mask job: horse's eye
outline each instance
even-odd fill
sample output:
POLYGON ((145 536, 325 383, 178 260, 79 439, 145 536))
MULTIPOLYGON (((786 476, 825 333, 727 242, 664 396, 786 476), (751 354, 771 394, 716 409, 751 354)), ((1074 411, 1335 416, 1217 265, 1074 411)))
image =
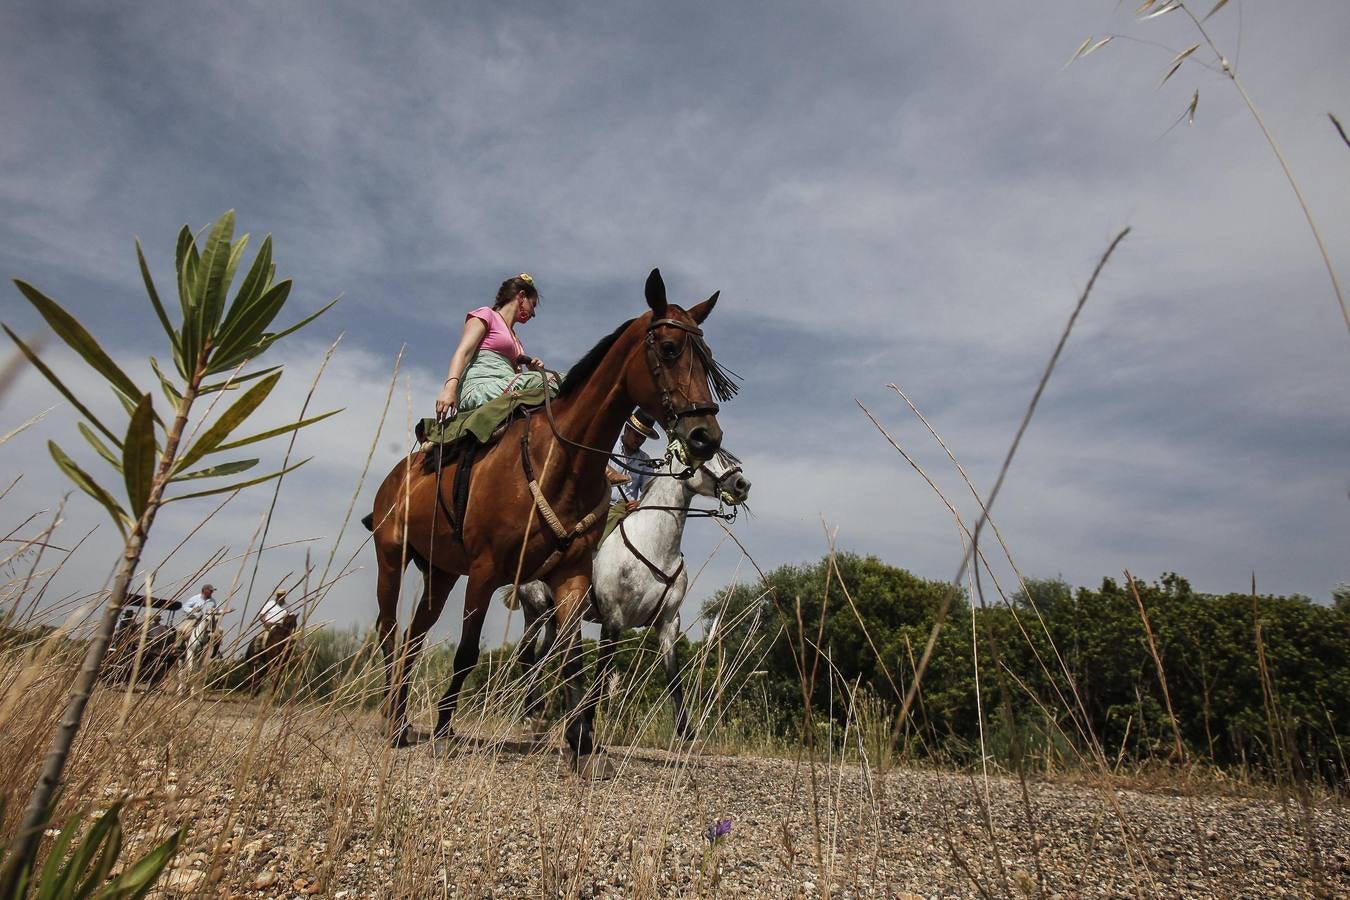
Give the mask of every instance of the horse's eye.
POLYGON ((659 353, 662 358, 666 360, 674 360, 680 355, 680 349, 679 344, 673 340, 666 340, 661 342, 659 349, 659 353))

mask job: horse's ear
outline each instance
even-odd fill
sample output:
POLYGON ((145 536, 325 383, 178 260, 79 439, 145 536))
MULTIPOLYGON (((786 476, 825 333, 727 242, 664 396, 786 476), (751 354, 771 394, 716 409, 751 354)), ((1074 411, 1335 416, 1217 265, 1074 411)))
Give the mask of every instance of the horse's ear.
POLYGON ((716 291, 711 295, 709 299, 698 304, 688 310, 689 315, 697 323, 701 325, 713 309, 720 295, 720 291, 716 291))
POLYGON ((666 290, 659 268, 654 268, 647 279, 645 287, 645 295, 649 306, 652 310, 654 319, 664 317, 667 305, 666 290))

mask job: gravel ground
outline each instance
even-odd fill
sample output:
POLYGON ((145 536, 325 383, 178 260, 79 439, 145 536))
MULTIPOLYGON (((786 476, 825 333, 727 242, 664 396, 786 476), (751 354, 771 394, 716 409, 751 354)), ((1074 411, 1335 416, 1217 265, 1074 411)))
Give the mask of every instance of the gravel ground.
POLYGON ((383 746, 375 719, 337 714, 275 714, 259 725, 246 706, 220 702, 184 724, 161 754, 128 753, 141 772, 111 776, 98 787, 106 794, 132 792, 149 841, 177 823, 191 827, 187 845, 163 883, 172 893, 228 897, 536 897, 744 897, 1169 896, 1204 897, 1350 896, 1350 825, 1340 805, 1325 800, 1306 813, 1300 804, 1203 792, 1148 792, 1039 781, 1028 785, 1030 811, 1016 780, 898 769, 878 778, 862 768, 742 756, 684 755, 646 749, 610 748, 617 776, 592 783, 571 774, 554 742, 464 740, 450 747, 427 744, 394 752, 383 746), (730 817, 732 832, 713 845, 704 834, 710 823, 730 817))

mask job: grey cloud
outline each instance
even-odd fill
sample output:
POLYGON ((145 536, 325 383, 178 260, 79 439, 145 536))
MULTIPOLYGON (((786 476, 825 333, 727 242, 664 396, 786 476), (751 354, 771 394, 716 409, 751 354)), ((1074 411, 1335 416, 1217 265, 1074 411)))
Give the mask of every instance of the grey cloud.
MULTIPOLYGON (((1344 330, 1297 208, 1258 132, 1221 76, 1190 66, 1157 91, 1169 50, 1120 40, 1065 70, 1061 64, 1088 33, 1121 32, 1181 48, 1190 40, 1180 20, 1137 26, 1109 3, 1033 9, 975 4, 604 5, 566 10, 543 4, 187 7, 167 3, 124 9, 68 3, 20 5, 0 43, 0 103, 12 127, 0 143, 0 262, 58 296, 128 357, 159 351, 140 296, 129 237, 139 233, 162 280, 176 229, 238 206, 242 228, 275 233, 282 274, 296 277, 296 313, 346 292, 310 340, 290 351, 279 411, 296 405, 327 337, 347 333, 320 399, 352 410, 298 448, 319 457, 288 482, 276 531, 291 540, 326 533, 354 490, 394 355, 405 342, 416 415, 426 406, 465 310, 487 300, 499 279, 523 268, 539 276, 547 300, 524 342, 560 369, 641 306, 641 279, 656 264, 682 300, 724 291, 708 333, 717 355, 746 377, 744 392, 721 416, 755 483, 757 516, 737 525, 761 564, 810 559, 824 550, 820 518, 840 527, 842 541, 934 577, 949 577, 961 550, 945 510, 852 404, 861 397, 959 498, 944 458, 884 384, 896 381, 918 401, 986 491, 1058 332, 1097 257, 1119 226, 1136 228, 1098 285, 1029 434, 996 514, 1029 571, 1091 581, 1128 563, 1142 576, 1177 568, 1202 587, 1228 585, 1241 565, 1271 573, 1271 588, 1322 595, 1348 573, 1326 536, 1345 533, 1344 330), (1200 87, 1197 123, 1165 131, 1200 87)), ((1247 6, 1239 66, 1308 189, 1332 249, 1350 245, 1343 150, 1324 125, 1350 84, 1336 38, 1346 20, 1343 3, 1316 2, 1295 15, 1247 6)), ((401 384, 371 475, 381 477, 404 439, 407 397, 401 384)), ((333 592, 335 618, 368 620, 366 571, 333 592)), ((192 552, 244 540, 260 512, 248 501, 192 552)), ((710 591, 736 570, 736 554, 720 551, 699 586, 710 591)), ((12 292, 0 298, 6 322, 36 331, 37 321, 12 292)), ((24 504, 49 503, 60 482, 43 474, 24 504)), ((719 531, 691 531, 691 559, 715 547, 719 531)), ((1224 46, 1237 45, 1233 19, 1215 17, 1224 46)))

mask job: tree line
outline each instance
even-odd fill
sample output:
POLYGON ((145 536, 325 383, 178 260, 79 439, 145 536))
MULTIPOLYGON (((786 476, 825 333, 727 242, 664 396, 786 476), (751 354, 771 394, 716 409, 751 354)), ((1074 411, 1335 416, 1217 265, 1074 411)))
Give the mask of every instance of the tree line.
MULTIPOLYGON (((1097 588, 1073 588, 1061 579, 1031 579, 1006 602, 996 596, 975 597, 867 556, 841 553, 811 565, 786 565, 769 572, 762 581, 720 591, 703 604, 705 622, 722 646, 755 646, 747 664, 729 676, 728 695, 761 703, 778 714, 776 726, 788 733, 825 715, 844 726, 853 696, 879 698, 889 709, 891 722, 912 682, 936 618, 946 609, 944 623, 906 721, 894 730, 901 752, 961 764, 988 754, 1011 766, 1031 758, 1045 766, 1071 765, 1095 758, 1108 764, 1179 758, 1280 777, 1313 775, 1339 783, 1347 778, 1345 729, 1350 720, 1350 592, 1339 588, 1330 606, 1299 595, 1198 593, 1183 576, 1171 572, 1148 584, 1105 578, 1097 588)), ((704 665, 715 665, 718 654, 703 653, 704 665)))

